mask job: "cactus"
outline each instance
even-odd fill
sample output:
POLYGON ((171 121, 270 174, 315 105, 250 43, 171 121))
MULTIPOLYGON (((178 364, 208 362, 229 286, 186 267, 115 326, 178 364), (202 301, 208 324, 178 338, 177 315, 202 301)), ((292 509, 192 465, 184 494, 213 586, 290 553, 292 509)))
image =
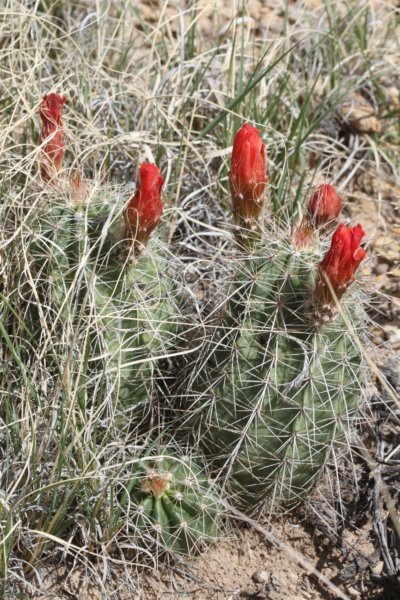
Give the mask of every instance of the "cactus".
POLYGON ((213 485, 204 475, 204 470, 190 456, 182 456, 168 449, 156 456, 148 456, 140 459, 135 469, 135 476, 128 481, 121 496, 120 503, 123 510, 128 508, 131 516, 131 528, 138 544, 151 550, 156 549, 159 553, 186 554, 198 551, 204 545, 217 540, 221 521, 221 506, 213 485))
POLYGON ((83 400, 94 399, 117 401, 122 414, 121 424, 130 422, 129 412, 139 421, 146 419, 152 407, 152 400, 157 383, 156 373, 162 359, 179 350, 178 323, 182 324, 179 302, 179 286, 170 275, 172 260, 158 241, 149 240, 150 235, 158 225, 163 209, 161 194, 163 179, 156 165, 144 163, 140 166, 140 183, 131 199, 127 203, 124 193, 117 187, 93 186, 76 175, 66 183, 59 174, 65 146, 61 112, 65 99, 51 93, 43 99, 40 109, 43 124, 41 138, 43 143, 41 175, 47 184, 31 224, 32 240, 28 252, 33 274, 31 283, 39 305, 39 331, 44 328, 46 343, 55 339, 63 354, 61 364, 52 347, 48 361, 62 371, 62 381, 71 381, 83 400), (54 149, 55 138, 57 142, 57 153, 54 149), (49 134, 54 138, 46 141, 49 134))
POLYGON ((74 354, 74 346, 78 347, 77 357, 86 356, 86 366, 75 364, 75 370, 82 369, 79 386, 86 395, 85 386, 90 385, 91 393, 100 393, 111 398, 117 398, 126 411, 133 409, 138 416, 151 407, 148 401, 152 394, 155 382, 152 376, 159 358, 167 356, 178 348, 178 322, 182 322, 177 301, 177 287, 169 276, 168 256, 157 250, 155 241, 142 248, 140 255, 133 253, 133 243, 125 238, 122 212, 126 203, 121 193, 109 189, 92 192, 82 203, 61 196, 60 202, 52 200, 38 210, 32 228, 35 235, 29 252, 35 269, 36 288, 41 298, 48 325, 74 354))
MULTIPOLYGON (((311 489, 336 446, 346 440, 358 408, 363 386, 362 359, 359 346, 348 326, 349 321, 358 331, 365 317, 355 289, 348 291, 339 306, 339 300, 353 280, 355 271, 366 252, 358 245, 364 234, 360 226, 350 230, 341 225, 333 236, 331 248, 321 261, 326 245, 326 226, 337 218, 340 208, 340 198, 323 188, 318 192, 319 202, 313 196, 308 206, 307 227, 303 223, 293 236, 290 232, 291 224, 270 227, 256 243, 246 244, 252 248, 240 257, 225 307, 217 322, 209 323, 210 338, 190 377, 186 417, 193 430, 193 421, 201 445, 218 470, 235 502, 250 511, 293 505, 311 489)), ((239 240, 243 248, 243 235, 239 232, 239 240)))
POLYGON ((292 504, 312 487, 327 459, 333 446, 345 438, 357 410, 362 389, 361 360, 358 346, 346 324, 348 318, 355 326, 363 319, 362 310, 357 304, 357 294, 348 294, 342 308, 343 313, 331 319, 324 308, 313 304, 313 291, 316 285, 316 265, 320 253, 308 249, 299 251, 280 240, 270 244, 240 264, 223 318, 218 323, 212 342, 211 356, 196 378, 195 411, 203 447, 209 456, 227 470, 230 490, 240 504, 251 507, 267 504, 292 504))

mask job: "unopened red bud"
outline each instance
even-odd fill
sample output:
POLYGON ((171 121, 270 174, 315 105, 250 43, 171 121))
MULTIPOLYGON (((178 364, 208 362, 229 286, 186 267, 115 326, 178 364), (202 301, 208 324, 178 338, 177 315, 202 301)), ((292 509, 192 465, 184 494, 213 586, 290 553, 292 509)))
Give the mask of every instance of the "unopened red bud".
POLYGON ((162 187, 164 182, 159 170, 155 164, 145 163, 141 163, 139 171, 139 185, 135 193, 131 199, 124 213, 125 225, 125 237, 131 239, 136 243, 145 245, 150 235, 158 224, 161 218, 163 210, 163 204, 161 196, 162 187))
POLYGON ((256 221, 260 215, 262 209, 265 187, 267 182, 266 169, 265 146, 260 136, 260 130, 245 123, 239 130, 236 135, 233 146, 231 168, 229 179, 233 205, 233 211, 236 219, 239 223, 256 221))
POLYGON ((61 168, 65 149, 65 143, 62 119, 62 106, 67 102, 67 98, 54 93, 45 95, 39 108, 39 115, 42 122, 42 126, 40 136, 40 141, 43 146, 43 156, 41 162, 41 174, 44 180, 48 181, 52 179, 57 175, 61 168))
POLYGON ((308 203, 307 210, 310 221, 317 227, 324 225, 337 219, 341 209, 341 198, 333 186, 326 184, 322 184, 314 191, 308 203))
POLYGON ((297 248, 309 247, 313 242, 317 228, 324 228, 325 234, 328 230, 329 225, 334 225, 336 220, 339 215, 341 207, 341 198, 334 188, 334 187, 328 184, 322 184, 312 194, 307 206, 306 213, 303 218, 301 223, 295 231, 293 238, 294 243, 297 248))

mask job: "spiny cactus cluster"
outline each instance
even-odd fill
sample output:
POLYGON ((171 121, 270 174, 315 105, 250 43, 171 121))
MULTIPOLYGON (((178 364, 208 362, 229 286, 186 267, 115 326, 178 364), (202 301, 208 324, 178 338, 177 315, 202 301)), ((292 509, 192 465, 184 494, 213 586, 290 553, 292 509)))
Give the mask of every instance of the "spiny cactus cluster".
POLYGON ((348 320, 358 330, 364 314, 352 293, 339 306, 339 300, 354 278, 355 270, 366 254, 359 244, 364 234, 361 226, 348 229, 341 224, 333 235, 330 248, 323 258, 327 233, 339 215, 342 200, 331 186, 323 185, 311 196, 303 221, 293 234, 290 222, 277 225, 272 218, 261 236, 260 223, 265 182, 264 148, 256 129, 245 124, 237 134, 233 150, 230 178, 236 221, 241 224, 240 241, 246 250, 239 260, 228 294, 229 299, 217 322, 210 322, 210 332, 203 352, 189 377, 186 416, 192 433, 194 420, 200 444, 216 468, 218 476, 235 502, 249 511, 267 509, 295 503, 312 487, 338 443, 346 439, 357 411, 362 391, 362 359, 357 341, 348 326, 348 320))
MULTIPOLYGON (((362 357, 353 329, 359 331, 364 319, 363 310, 353 289, 347 291, 366 252, 359 246, 364 233, 361 227, 346 228, 342 223, 328 241, 340 213, 341 199, 333 188, 326 183, 313 193, 300 224, 266 215, 265 193, 267 186, 265 147, 256 128, 245 124, 236 135, 229 178, 238 245, 225 303, 217 318, 190 315, 190 301, 179 278, 178 259, 153 236, 161 218, 163 179, 157 165, 144 163, 139 168, 139 186, 130 200, 120 189, 95 185, 78 175, 64 181, 62 167, 65 143, 61 110, 67 99, 54 93, 44 97, 39 113, 42 120, 40 173, 45 186, 29 224, 31 233, 28 254, 30 277, 21 276, 21 289, 31 288, 29 307, 37 343, 53 378, 83 410, 99 411, 105 445, 109 426, 125 430, 128 443, 146 440, 149 451, 144 454, 142 446, 112 493, 118 514, 130 518, 129 534, 137 547, 185 554, 197 549, 205 542, 217 539, 221 520, 220 496, 226 494, 229 501, 251 512, 294 504, 309 491, 337 447, 349 436, 363 390, 362 357), (162 441, 169 438, 201 449, 208 462, 196 462, 162 441), (178 374, 171 357, 191 351, 190 367, 178 374), (205 337, 192 348, 190 331, 199 329, 205 337), (161 423, 155 404, 164 406, 165 418, 161 423)), ((64 419, 76 418, 70 404, 64 419)))
POLYGON ((91 396, 93 400, 99 394, 108 398, 124 412, 141 420, 150 413, 159 359, 179 350, 178 327, 181 317, 178 302, 178 287, 169 273, 168 257, 153 245, 147 246, 150 235, 160 220, 163 210, 162 191, 163 179, 156 165, 143 163, 139 170, 140 183, 135 193, 128 203, 118 189, 95 187, 75 176, 65 194, 54 192, 55 176, 62 166, 63 142, 61 112, 65 99, 51 93, 43 100, 40 113, 43 123, 44 150, 42 160, 42 176, 53 184, 46 199, 36 212, 32 227, 34 234, 30 250, 36 278, 36 287, 48 312, 48 321, 61 336, 67 334, 80 349, 76 356, 87 355, 86 365, 75 364, 74 368, 82 371, 80 386, 82 394, 91 396), (57 139, 57 154, 54 153, 54 139, 57 139), (46 134, 55 136, 46 143, 46 134))

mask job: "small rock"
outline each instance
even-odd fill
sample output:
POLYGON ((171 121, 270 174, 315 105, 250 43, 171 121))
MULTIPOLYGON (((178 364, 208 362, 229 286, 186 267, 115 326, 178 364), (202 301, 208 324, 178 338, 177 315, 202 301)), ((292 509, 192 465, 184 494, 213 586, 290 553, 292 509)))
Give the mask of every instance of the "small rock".
POLYGON ((340 573, 340 577, 342 581, 347 582, 354 580, 356 575, 357 570, 356 569, 356 563, 352 562, 341 569, 340 573))
POLYGON ((384 91, 385 96, 392 106, 397 109, 400 105, 400 92, 398 88, 394 86, 393 86, 386 88, 384 91))
POLYGON ((275 590, 279 592, 282 590, 283 584, 283 578, 282 580, 283 573, 279 573, 279 575, 272 574, 270 578, 271 582, 272 585, 275 590))
POLYGON ((379 275, 384 275, 389 270, 389 266, 388 263, 381 263, 376 266, 376 273, 379 275))
POLYGON ((266 584, 269 580, 269 574, 267 571, 263 570, 257 570, 252 574, 251 579, 256 583, 261 583, 266 584))
POLYGON ((384 563, 383 561, 379 561, 375 564, 373 564, 372 569, 372 573, 377 576, 381 576, 382 573, 384 568, 384 563))
POLYGON ((353 128, 362 133, 379 133, 381 130, 381 125, 370 102, 364 98, 361 94, 354 92, 348 98, 344 100, 338 108, 338 113, 345 123, 349 125, 353 128))
POLYGON ((380 258, 383 259, 390 264, 394 263, 395 261, 399 259, 399 246, 394 243, 394 238, 390 236, 380 236, 375 239, 374 244, 375 249, 380 258))
POLYGON ((384 95, 386 99, 394 108, 398 108, 400 105, 400 88, 396 84, 395 79, 385 77, 381 77, 379 81, 380 85, 382 86, 382 90, 384 95))
POLYGON ((359 598, 360 596, 360 592, 353 586, 349 586, 346 591, 350 596, 352 598, 359 598))

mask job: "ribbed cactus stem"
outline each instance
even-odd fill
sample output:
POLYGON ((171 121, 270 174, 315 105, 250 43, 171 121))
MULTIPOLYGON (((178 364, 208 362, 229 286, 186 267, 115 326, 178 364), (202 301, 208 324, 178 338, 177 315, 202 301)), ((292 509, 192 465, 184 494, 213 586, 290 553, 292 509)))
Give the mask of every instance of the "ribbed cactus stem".
POLYGON ((153 459, 144 458, 139 463, 136 473, 126 486, 120 502, 122 506, 130 505, 134 510, 133 531, 139 542, 160 553, 171 553, 184 554, 196 552, 206 544, 217 540, 222 516, 220 504, 213 485, 204 474, 202 469, 192 458, 179 455, 166 449, 162 454, 153 459))
POLYGON ((124 209, 125 199, 116 189, 92 190, 82 197, 49 199, 48 204, 40 208, 32 227, 36 235, 30 250, 37 279, 37 288, 50 312, 49 320, 55 334, 66 335, 67 331, 73 332, 78 341, 74 343, 88 359, 79 386, 113 399, 117 410, 138 423, 147 420, 152 410, 153 396, 157 387, 154 375, 158 359, 178 351, 178 323, 182 324, 177 287, 170 275, 170 259, 158 251, 156 242, 145 247, 142 237, 140 256, 130 256, 136 240, 125 237, 124 209), (80 348, 87 343, 88 349, 80 348))
MULTIPOLYGON (((334 447, 347 436, 356 415, 362 388, 361 358, 358 345, 339 314, 334 319, 316 318, 322 269, 329 274, 331 261, 328 257, 321 261, 321 249, 310 246, 295 248, 284 232, 275 231, 271 236, 272 240, 263 248, 243 259, 236 274, 224 315, 218 322, 211 345, 207 347, 208 359, 199 363, 201 367, 192 388, 191 416, 195 415, 202 447, 224 474, 230 492, 238 504, 250 510, 293 504, 307 493, 318 478, 334 447)), ((349 294, 341 308, 356 328, 363 317, 355 296, 349 294)), ((355 254, 358 261, 361 249, 355 254)))

